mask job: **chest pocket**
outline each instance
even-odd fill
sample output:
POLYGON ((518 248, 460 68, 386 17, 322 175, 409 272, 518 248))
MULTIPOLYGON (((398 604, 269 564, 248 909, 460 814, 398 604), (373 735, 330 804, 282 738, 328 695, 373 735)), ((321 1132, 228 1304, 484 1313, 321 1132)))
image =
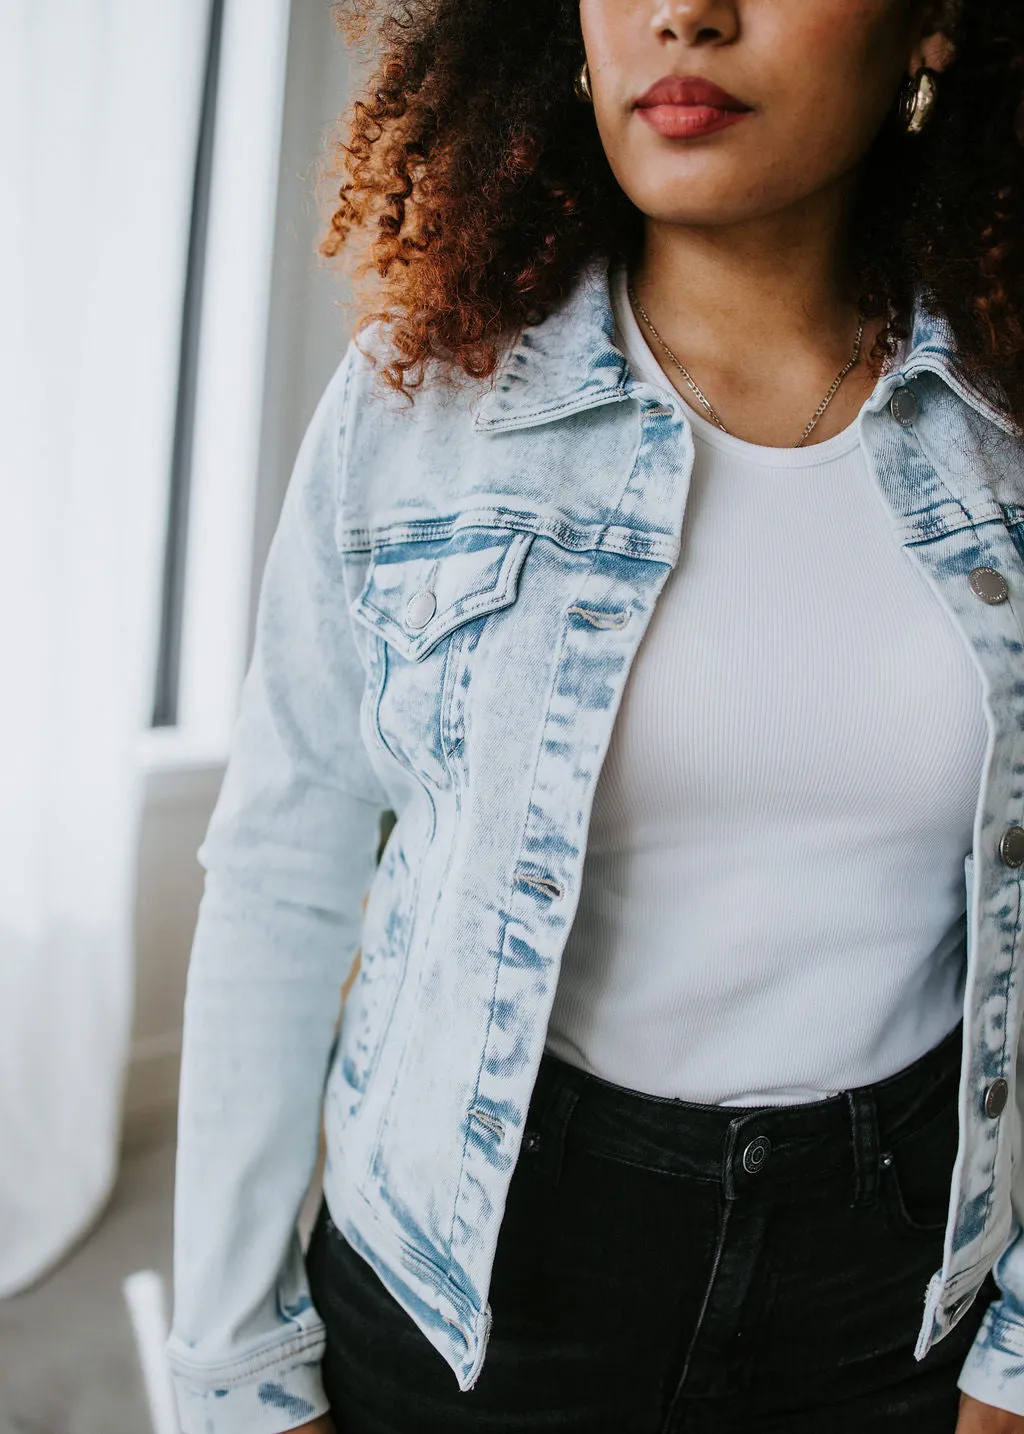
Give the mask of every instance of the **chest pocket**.
POLYGON ((433 525, 426 524, 421 534, 409 538, 410 526, 400 528, 401 542, 389 537, 374 550, 363 586, 352 606, 353 615, 372 634, 368 646, 371 680, 367 694, 373 736, 428 786, 443 787, 450 783, 449 757, 464 735, 467 694, 488 620, 515 602, 521 570, 534 535, 497 528, 466 528, 439 538, 431 536, 433 525))

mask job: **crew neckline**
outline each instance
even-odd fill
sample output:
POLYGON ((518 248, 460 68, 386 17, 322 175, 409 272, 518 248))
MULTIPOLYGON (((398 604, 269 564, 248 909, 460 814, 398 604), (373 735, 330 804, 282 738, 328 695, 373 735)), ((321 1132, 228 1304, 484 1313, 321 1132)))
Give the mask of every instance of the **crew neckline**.
POLYGON ((672 384, 649 344, 633 312, 628 296, 626 266, 620 262, 611 275, 610 293, 614 318, 621 338, 625 356, 638 376, 661 388, 671 402, 681 410, 691 425, 695 438, 714 448, 760 466, 786 469, 814 466, 845 455, 857 448, 859 441, 858 428, 860 413, 840 432, 818 443, 799 447, 781 447, 753 443, 723 431, 697 411, 672 384))

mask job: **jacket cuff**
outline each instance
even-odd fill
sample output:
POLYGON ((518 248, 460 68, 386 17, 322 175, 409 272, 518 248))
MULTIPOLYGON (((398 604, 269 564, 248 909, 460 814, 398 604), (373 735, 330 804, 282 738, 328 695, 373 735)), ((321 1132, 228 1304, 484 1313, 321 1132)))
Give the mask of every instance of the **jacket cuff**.
POLYGON ((1010 1314, 1004 1300, 996 1300, 989 1306, 958 1379, 959 1389, 978 1401, 1024 1417, 1024 1322, 1010 1314))
POLYGON ((171 1338, 166 1349, 182 1434, 281 1434, 331 1411, 324 1390, 320 1367, 325 1345, 323 1329, 290 1340, 238 1365, 190 1366, 171 1338))

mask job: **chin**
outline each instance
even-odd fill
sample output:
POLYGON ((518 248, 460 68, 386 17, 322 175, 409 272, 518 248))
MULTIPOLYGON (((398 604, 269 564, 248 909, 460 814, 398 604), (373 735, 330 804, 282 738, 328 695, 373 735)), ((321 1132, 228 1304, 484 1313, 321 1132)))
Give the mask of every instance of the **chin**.
POLYGON ((676 179, 653 194, 649 190, 642 195, 631 195, 632 200, 648 219, 660 223, 696 227, 709 227, 736 223, 762 216, 772 206, 760 206, 753 204, 745 197, 740 201, 741 189, 717 189, 709 193, 694 192, 695 187, 685 180, 676 179))
POLYGON ((694 226, 713 226, 755 220, 783 210, 799 201, 808 191, 804 188, 778 193, 766 190, 762 181, 763 176, 745 166, 741 169, 733 166, 709 174, 707 166, 675 166, 652 181, 652 166, 639 169, 644 179, 637 184, 620 181, 632 201, 649 219, 665 223, 694 226))

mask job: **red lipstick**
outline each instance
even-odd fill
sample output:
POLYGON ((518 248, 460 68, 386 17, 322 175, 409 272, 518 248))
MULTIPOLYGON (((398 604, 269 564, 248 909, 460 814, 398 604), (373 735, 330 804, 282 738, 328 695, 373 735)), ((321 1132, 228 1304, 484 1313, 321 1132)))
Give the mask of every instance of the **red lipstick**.
POLYGON ((662 136, 672 138, 688 138, 706 135, 739 122, 752 108, 710 81, 701 77, 665 75, 636 100, 634 106, 645 121, 662 136))

